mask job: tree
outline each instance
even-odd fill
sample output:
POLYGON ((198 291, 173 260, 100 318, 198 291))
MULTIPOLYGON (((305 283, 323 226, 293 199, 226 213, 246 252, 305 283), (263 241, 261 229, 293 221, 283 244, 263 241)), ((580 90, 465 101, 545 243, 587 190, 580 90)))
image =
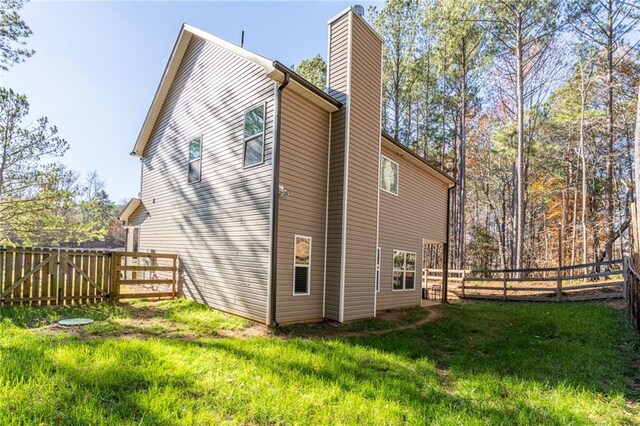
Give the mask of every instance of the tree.
POLYGON ((606 164, 605 197, 607 220, 607 234, 605 250, 607 260, 612 260, 612 246, 615 239, 614 206, 614 161, 615 151, 614 147, 616 138, 615 127, 615 90, 614 73, 616 68, 626 56, 640 41, 630 47, 624 40, 635 30, 640 22, 640 15, 638 6, 626 0, 573 0, 570 6, 571 13, 570 18, 573 28, 583 37, 588 40, 596 47, 605 51, 606 59, 602 65, 606 70, 607 79, 606 83, 607 87, 606 109, 607 115, 606 138, 608 142, 605 160, 606 164))
POLYGON ((487 5, 489 25, 487 27, 495 41, 498 57, 501 62, 501 70, 512 91, 510 95, 513 101, 517 135, 517 155, 515 163, 516 174, 514 267, 522 268, 524 255, 526 186, 525 181, 525 156, 527 137, 527 113, 531 106, 532 101, 544 88, 553 71, 549 72, 549 68, 558 69, 549 63, 554 57, 550 55, 563 20, 560 0, 503 0, 498 2, 488 1, 487 5))
POLYGON ((103 238, 107 236, 112 219, 116 216, 117 208, 114 202, 110 200, 108 195, 105 190, 105 181, 101 180, 96 171, 92 171, 86 176, 85 184, 80 187, 78 204, 84 226, 93 232, 93 239, 103 238))
POLYGON ((301 61, 299 65, 292 67, 294 71, 323 91, 326 85, 326 77, 327 69, 326 64, 322 57, 318 54, 312 58, 301 61))
POLYGON ((32 31, 21 18, 18 12, 26 2, 25 0, 4 0, 0 5, 0 70, 6 71, 13 65, 20 62, 34 54, 34 51, 25 47, 25 39, 32 35, 32 31))
POLYGON ((448 0, 436 0, 427 8, 425 19, 435 21, 435 30, 440 34, 441 42, 446 45, 445 51, 449 53, 448 75, 451 80, 452 94, 455 99, 455 110, 458 118, 455 124, 455 133, 457 141, 457 160, 453 170, 458 182, 454 206, 453 224, 454 248, 453 264, 459 269, 464 267, 464 250, 466 235, 465 207, 467 195, 466 182, 466 158, 467 137, 469 130, 470 107, 476 101, 479 90, 478 81, 488 55, 488 48, 482 28, 478 23, 482 18, 482 10, 477 2, 469 0, 454 1, 448 0))
POLYGON ((60 186, 66 177, 59 165, 42 161, 48 159, 62 156, 68 148, 67 142, 58 136, 57 127, 49 125, 47 117, 40 118, 33 124, 23 123, 29 112, 29 103, 24 95, 16 94, 13 90, 0 88, 0 227, 5 241, 9 239, 18 241, 31 240, 37 230, 32 227, 31 223, 44 221, 41 226, 48 227, 48 214, 56 208, 61 208, 72 199, 72 193, 60 186))
MULTIPOLYGON (((638 90, 636 119, 634 143, 634 168, 635 172, 634 179, 635 196, 636 218, 638 218, 638 222, 640 222, 640 84, 638 90)), ((636 235, 640 237, 640 229, 636 229, 636 235)), ((640 226, 637 222, 635 225, 640 226)))
POLYGON ((415 67, 415 53, 418 29, 420 28, 420 3, 416 0, 389 0, 381 11, 371 7, 369 14, 374 26, 382 37, 384 45, 383 54, 383 124, 396 140, 400 140, 403 111, 409 104, 408 99, 411 95, 416 78, 415 67))

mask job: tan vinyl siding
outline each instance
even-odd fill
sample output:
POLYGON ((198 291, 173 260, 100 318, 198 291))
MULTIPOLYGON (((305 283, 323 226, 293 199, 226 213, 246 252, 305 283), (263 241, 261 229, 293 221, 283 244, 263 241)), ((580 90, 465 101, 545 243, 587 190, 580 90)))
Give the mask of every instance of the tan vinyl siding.
POLYGON ((147 217, 147 211, 143 203, 142 203, 132 212, 127 221, 127 226, 141 226, 147 217))
MULTIPOLYGON (((331 134, 328 225, 327 242, 327 273, 325 318, 339 320, 342 240, 342 222, 344 190, 344 154, 346 110, 344 107, 331 115, 331 134)), ((346 14, 330 25, 329 29, 330 33, 328 85, 330 95, 344 104, 346 103, 349 29, 349 16, 346 14)))
POLYGON ((429 174, 424 168, 408 160, 408 155, 398 148, 393 150, 383 145, 382 155, 398 163, 399 167, 398 196, 380 190, 379 244, 381 248, 380 287, 377 297, 377 310, 389 309, 416 305, 420 303, 422 256, 422 248, 423 238, 433 241, 445 242, 446 236, 446 218, 447 186, 429 174), (416 253, 416 278, 414 290, 400 291, 392 291, 393 263, 393 250, 402 250, 416 253))
POLYGON ((278 213, 278 246, 276 319, 281 324, 300 321, 322 320, 322 312, 324 285, 324 268, 326 217, 328 147, 329 139, 329 113, 289 90, 285 90, 282 95, 279 181, 281 185, 288 191, 288 195, 280 197, 278 213), (293 295, 294 241, 295 235, 307 236, 312 238, 311 252, 310 295, 293 295))
POLYGON ((191 41, 159 116, 143 156, 142 201, 149 213, 140 230, 140 248, 144 251, 174 252, 180 255, 182 288, 185 296, 213 307, 262 322, 266 321, 269 251, 269 222, 272 143, 275 83, 265 75, 263 68, 221 47, 196 37, 191 41), (243 170, 243 142, 244 112, 251 107, 266 103, 265 164, 243 170), (202 180, 192 184, 187 183, 188 145, 189 139, 202 134, 202 180))
POLYGON ((352 15, 352 42, 350 72, 349 121, 349 132, 348 139, 349 155, 347 178, 346 258, 344 308, 344 321, 373 316, 374 309, 376 240, 377 236, 378 175, 380 133, 381 78, 380 74, 382 45, 379 39, 357 14, 352 15))

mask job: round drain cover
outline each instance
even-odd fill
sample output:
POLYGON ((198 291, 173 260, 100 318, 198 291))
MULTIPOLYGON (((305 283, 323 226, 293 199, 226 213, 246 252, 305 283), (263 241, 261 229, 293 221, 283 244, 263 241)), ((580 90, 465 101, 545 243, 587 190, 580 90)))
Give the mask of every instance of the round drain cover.
POLYGON ((71 318, 69 319, 63 319, 58 322, 59 325, 66 326, 79 326, 86 325, 90 324, 94 322, 92 319, 86 318, 71 318))

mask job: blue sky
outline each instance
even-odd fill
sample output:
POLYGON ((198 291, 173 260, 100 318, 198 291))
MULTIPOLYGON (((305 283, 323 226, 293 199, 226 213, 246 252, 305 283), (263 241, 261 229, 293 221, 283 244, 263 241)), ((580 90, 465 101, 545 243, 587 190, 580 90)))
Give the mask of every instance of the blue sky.
MULTIPOLYGON (((71 146, 62 160, 69 168, 85 174, 94 169, 106 182, 106 190, 115 201, 136 196, 139 190, 140 166, 137 159, 129 155, 156 89, 181 25, 185 22, 230 41, 239 43, 241 31, 245 30, 245 48, 290 65, 317 54, 326 57, 327 20, 354 2, 141 2, 34 2, 26 5, 21 14, 34 33, 27 43, 37 52, 34 56, 1 76, 2 84, 26 95, 30 100, 32 118, 46 115, 71 146)), ((383 2, 357 2, 366 6, 383 2)))

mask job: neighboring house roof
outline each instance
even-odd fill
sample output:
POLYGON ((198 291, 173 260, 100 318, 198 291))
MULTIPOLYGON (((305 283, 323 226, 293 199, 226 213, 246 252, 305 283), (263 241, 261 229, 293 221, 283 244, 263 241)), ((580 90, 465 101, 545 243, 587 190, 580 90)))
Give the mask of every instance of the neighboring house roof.
POLYGON ((132 198, 126 205, 120 213, 118 217, 118 220, 124 221, 128 220, 128 219, 132 213, 136 210, 141 203, 141 200, 138 198, 132 198))
POLYGON ((267 76, 278 82, 282 82, 287 72, 290 76, 290 82, 288 88, 329 112, 338 111, 342 105, 330 96, 279 62, 271 60, 227 41, 219 38, 189 25, 183 24, 155 95, 133 149, 132 155, 141 157, 171 86, 190 42, 193 37, 197 37, 215 44, 263 67, 267 76))
POLYGON ((449 188, 455 186, 457 182, 447 174, 439 170, 417 154, 389 135, 386 132, 382 131, 382 139, 383 143, 386 147, 395 151, 397 155, 404 156, 405 153, 409 155, 409 160, 420 166, 437 179, 447 184, 449 188))

